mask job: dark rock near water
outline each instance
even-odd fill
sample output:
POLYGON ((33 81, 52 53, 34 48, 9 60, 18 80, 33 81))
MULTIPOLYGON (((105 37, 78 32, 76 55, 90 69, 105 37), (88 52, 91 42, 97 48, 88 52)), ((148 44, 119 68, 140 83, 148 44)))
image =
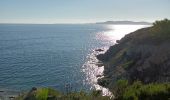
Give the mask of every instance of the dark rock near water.
POLYGON ((21 92, 7 89, 3 89, 1 90, 0 91, 0 100, 15 100, 15 99, 19 94, 21 92))
POLYGON ((36 91, 37 89, 38 88, 34 87, 30 90, 32 91, 36 91))
POLYGON ((104 66, 103 63, 96 63, 97 66, 100 67, 104 66))
POLYGON ((28 93, 24 99, 25 100, 36 100, 34 94, 35 96, 35 94, 37 90, 36 86, 35 88, 34 86, 28 93))
POLYGON ((5 92, 2 90, 0 90, 0 92, 5 92))
POLYGON ((102 75, 98 75, 95 77, 102 77, 102 75))
POLYGON ((98 79, 98 84, 104 87, 107 87, 109 84, 109 80, 105 78, 106 79, 98 79))
POLYGON ((96 49, 95 51, 101 52, 105 50, 102 49, 96 49))

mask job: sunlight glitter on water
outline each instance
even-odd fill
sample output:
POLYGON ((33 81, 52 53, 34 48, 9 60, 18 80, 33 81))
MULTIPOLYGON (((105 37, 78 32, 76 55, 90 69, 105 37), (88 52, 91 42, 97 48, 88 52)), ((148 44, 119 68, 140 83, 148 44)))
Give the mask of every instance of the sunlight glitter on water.
POLYGON ((107 27, 109 30, 108 31, 100 32, 96 34, 96 39, 103 40, 108 43, 106 43, 108 47, 102 47, 101 49, 105 51, 100 52, 93 50, 93 52, 87 56, 87 60, 83 66, 83 71, 86 75, 86 79, 85 81, 89 84, 91 85, 91 89, 102 90, 103 95, 111 96, 114 97, 114 96, 109 90, 109 89, 103 87, 97 84, 97 81, 98 79, 103 77, 104 66, 98 67, 98 65, 97 65, 99 62, 97 58, 96 59, 96 55, 106 52, 106 51, 109 47, 110 46, 115 44, 117 39, 118 40, 119 40, 127 34, 141 28, 148 27, 148 25, 108 25, 107 27), (96 77, 99 76, 101 77, 96 77))
POLYGON ((86 81, 91 85, 91 89, 102 90, 102 93, 104 96, 107 95, 111 96, 112 94, 109 90, 97 84, 97 81, 98 79, 103 77, 104 66, 98 67, 98 65, 97 65, 99 62, 97 58, 96 59, 96 55, 101 54, 99 53, 104 53, 107 49, 108 48, 103 48, 104 51, 100 52, 98 52, 94 50, 91 55, 90 53, 87 57, 87 61, 88 60, 83 66, 83 72, 87 73, 86 74, 86 78, 85 82, 86 81), (100 75, 102 77, 96 77, 100 75))
POLYGON ((143 28, 149 26, 147 25, 108 25, 108 28, 111 30, 104 32, 103 33, 103 38, 104 36, 106 40, 107 39, 115 43, 117 39, 118 40, 119 40, 127 34, 128 34, 137 30, 138 29, 143 28))

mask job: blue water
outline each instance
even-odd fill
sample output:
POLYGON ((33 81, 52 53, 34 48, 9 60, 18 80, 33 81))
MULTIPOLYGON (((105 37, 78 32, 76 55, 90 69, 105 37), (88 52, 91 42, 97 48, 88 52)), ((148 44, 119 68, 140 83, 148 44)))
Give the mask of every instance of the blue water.
POLYGON ((95 77, 99 72, 95 63, 95 49, 98 48, 108 47, 114 44, 117 39, 119 39, 128 33, 145 26, 135 25, 108 25, 86 24, 39 24, 0 24, 0 88, 5 88, 19 90, 27 90, 33 87, 50 87, 55 88, 64 92, 68 89, 64 86, 69 85, 73 91, 78 90, 90 90, 94 84, 96 88, 96 81, 95 77))
POLYGON ((0 27, 0 88, 7 88, 21 90, 26 90, 32 88, 33 86, 38 87, 51 87, 56 88, 62 91, 65 91, 65 85, 69 83, 74 90, 78 90, 82 89, 89 90, 91 86, 83 80, 87 79, 86 78, 85 74, 82 70, 82 65, 85 63, 87 55, 91 53, 95 48, 99 48, 108 45, 109 43, 107 40, 97 39, 96 36, 100 32, 106 31, 109 29, 104 25, 87 24, 71 25, 53 24, 35 25, 31 24, 27 25, 21 24, 1 24, 0 27))

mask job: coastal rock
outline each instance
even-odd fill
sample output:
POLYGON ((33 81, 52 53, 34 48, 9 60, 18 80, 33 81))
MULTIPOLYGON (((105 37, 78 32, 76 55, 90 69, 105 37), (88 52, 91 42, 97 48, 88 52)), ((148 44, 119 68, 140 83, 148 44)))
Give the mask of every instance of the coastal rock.
POLYGON ((98 75, 95 77, 99 77, 97 78, 102 77, 102 75, 98 75))
POLYGON ((170 36, 166 34, 170 34, 170 31, 164 32, 164 34, 159 36, 157 32, 151 31, 154 27, 149 27, 147 28, 140 29, 125 36, 125 37, 118 41, 118 44, 114 44, 116 45, 110 47, 104 54, 97 55, 98 59, 103 62, 104 66, 104 78, 103 78, 99 80, 98 81, 99 84, 106 87, 111 88, 117 80, 122 79, 126 79, 130 82, 132 83, 137 80, 141 81, 144 83, 149 83, 156 82, 161 83, 166 82, 170 82, 170 36), (164 35, 165 33, 166 35, 165 37, 164 35))
POLYGON ((102 49, 96 49, 95 51, 101 52, 105 50, 102 49))

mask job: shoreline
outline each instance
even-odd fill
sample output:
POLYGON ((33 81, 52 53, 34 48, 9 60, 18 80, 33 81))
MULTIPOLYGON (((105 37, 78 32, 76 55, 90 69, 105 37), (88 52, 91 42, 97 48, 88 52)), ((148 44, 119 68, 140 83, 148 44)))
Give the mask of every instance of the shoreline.
POLYGON ((100 47, 102 48, 97 48, 93 50, 93 52, 89 55, 87 56, 87 60, 85 64, 83 66, 85 74, 86 72, 87 82, 93 86, 95 90, 100 90, 102 91, 102 95, 105 96, 110 96, 114 97, 113 95, 109 90, 109 89, 102 86, 98 84, 98 79, 100 79, 104 77, 103 75, 104 73, 103 74, 104 70, 104 67, 102 63, 100 62, 99 61, 96 56, 99 54, 106 52, 108 48, 106 47, 100 47))
POLYGON ((11 100, 19 96, 22 92, 23 91, 19 91, 10 89, 0 89, 0 100, 11 100))

